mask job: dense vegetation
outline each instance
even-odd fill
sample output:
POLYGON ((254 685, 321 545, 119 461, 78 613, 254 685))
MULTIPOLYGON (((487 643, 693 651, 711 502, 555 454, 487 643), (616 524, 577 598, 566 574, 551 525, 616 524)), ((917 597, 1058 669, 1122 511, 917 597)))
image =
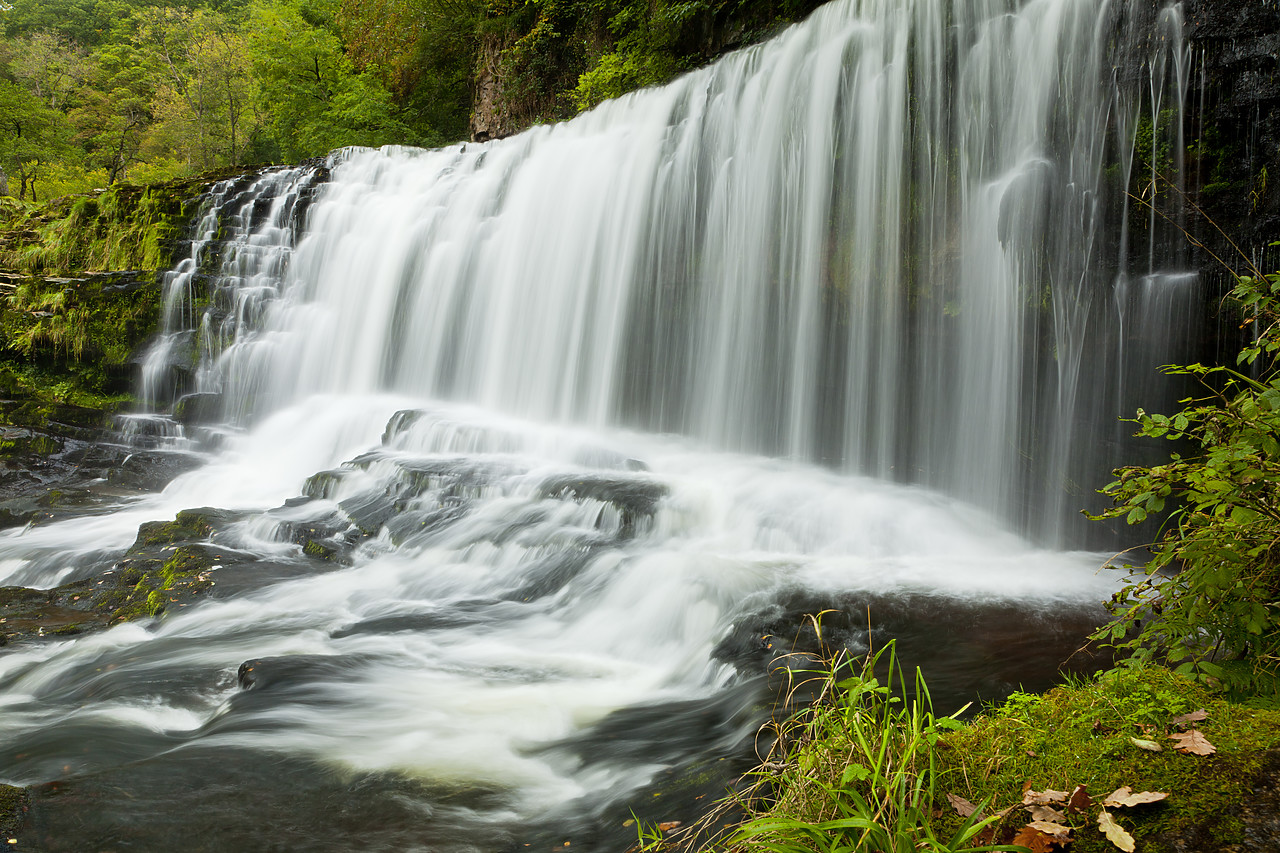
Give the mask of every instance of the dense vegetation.
POLYGON ((564 118, 625 91, 666 79, 813 9, 816 0, 654 0, 172 0, 22 0, 0 6, 0 158, 9 195, 35 200, 122 182, 151 183, 227 166, 303 160, 345 145, 438 145, 466 138, 478 85, 487 85, 484 109, 504 116, 497 136, 538 121, 564 118))
POLYGON ((1150 558, 1109 605, 1115 620, 1096 635, 1125 651, 1127 665, 1168 664, 1181 673, 1241 693, 1276 693, 1280 658, 1280 275, 1255 273, 1241 278, 1231 295, 1255 339, 1241 350, 1237 366, 1172 366, 1165 370, 1197 376, 1203 383, 1204 397, 1184 399, 1182 410, 1172 415, 1138 413, 1136 421, 1141 435, 1171 440, 1178 449, 1164 465, 1123 468, 1104 490, 1116 503, 1104 517, 1123 517, 1131 524, 1162 524, 1150 547, 1150 558))

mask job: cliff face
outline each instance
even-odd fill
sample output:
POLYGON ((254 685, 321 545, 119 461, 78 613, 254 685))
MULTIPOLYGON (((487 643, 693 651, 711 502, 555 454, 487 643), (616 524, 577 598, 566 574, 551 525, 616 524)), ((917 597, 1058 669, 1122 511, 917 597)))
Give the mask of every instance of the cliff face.
MULTIPOLYGON (((1280 6, 1271 0, 1184 0, 1184 19, 1194 58, 1186 139, 1201 139, 1199 156, 1192 159, 1189 186, 1197 189, 1197 201, 1207 215, 1267 272, 1280 264, 1280 253, 1266 247, 1280 237, 1280 6)), ((1233 251, 1213 228, 1203 221, 1196 228, 1197 234, 1225 259, 1233 251)))
POLYGON ((731 0, 626 0, 609 6, 588 0, 524 3, 513 0, 488 0, 488 21, 480 36, 472 82, 471 139, 477 142, 510 135, 537 123, 566 119, 604 99, 668 81, 677 74, 702 66, 731 50, 763 40, 822 6, 822 0, 760 0, 748 3, 731 0))
POLYGON ((481 142, 510 135, 520 128, 512 116, 503 89, 501 60, 503 51, 507 48, 505 33, 486 33, 481 39, 477 56, 477 64, 473 86, 473 109, 470 120, 470 134, 472 141, 481 142))

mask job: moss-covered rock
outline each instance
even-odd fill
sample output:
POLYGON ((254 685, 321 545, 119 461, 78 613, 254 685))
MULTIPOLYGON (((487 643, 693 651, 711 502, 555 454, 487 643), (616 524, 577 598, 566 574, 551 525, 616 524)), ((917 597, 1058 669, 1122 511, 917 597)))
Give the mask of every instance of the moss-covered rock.
POLYGON ((219 566, 220 549, 206 540, 237 517, 226 511, 205 508, 181 511, 172 522, 151 522, 141 525, 137 541, 110 570, 97 576, 68 583, 51 590, 39 590, 20 587, 0 587, 0 644, 60 637, 102 629, 118 623, 158 615, 168 609, 186 606, 212 589, 211 573, 219 566))
MULTIPOLYGON (((990 799, 992 812, 1021 801, 1023 787, 1070 791, 1082 784, 1097 801, 1121 787, 1169 793, 1165 801, 1135 808, 1114 809, 1114 819, 1138 839, 1139 849, 1151 851, 1234 851, 1274 849, 1278 839, 1266 826, 1280 811, 1280 711, 1233 703, 1166 669, 1116 670, 1097 679, 1059 687, 1044 694, 1014 694, 1009 701, 946 737, 940 768, 941 793, 955 793, 975 803, 990 799), (1166 735, 1182 728, 1176 718, 1205 708, 1208 718, 1194 724, 1217 749, 1206 756, 1179 753, 1166 735), (1158 753, 1139 747, 1133 739, 1153 742, 1163 747, 1158 753), (1270 847, 1255 846, 1259 831, 1269 838, 1270 847)), ((1074 853, 1100 853, 1115 849, 1096 827, 1096 809, 1070 819, 1075 829, 1074 853)), ((1028 822, 1025 810, 1017 809, 1003 821, 1008 831, 1028 822)))
POLYGON ((246 171, 241 168, 143 187, 119 185, 84 196, 59 198, 37 207, 10 200, 0 206, 0 393, 45 401, 67 402, 113 412, 127 402, 136 370, 134 359, 141 346, 156 333, 161 314, 161 274, 190 246, 184 239, 206 191, 217 181, 246 171))
POLYGON ((30 804, 30 798, 26 789, 13 786, 0 784, 0 836, 6 839, 15 834, 23 823, 30 804))

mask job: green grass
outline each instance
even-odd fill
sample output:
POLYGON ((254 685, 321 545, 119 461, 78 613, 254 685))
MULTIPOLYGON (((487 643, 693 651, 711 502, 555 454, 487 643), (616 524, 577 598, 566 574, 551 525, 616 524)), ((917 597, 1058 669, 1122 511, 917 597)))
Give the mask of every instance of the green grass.
MULTIPOLYGON (((1108 811, 1137 840, 1138 850, 1163 848, 1157 840, 1190 835, 1216 849, 1245 841, 1241 809, 1271 750, 1280 745, 1280 710, 1226 700, 1199 683, 1160 667, 1122 669, 1067 683, 1044 694, 1017 693, 966 723, 933 716, 924 679, 904 683, 890 648, 865 662, 857 675, 818 673, 819 702, 776 724, 777 745, 740 792, 729 797, 699 826, 663 836, 652 827, 640 829, 640 849, 787 853, 837 851, 873 853, 1009 849, 1016 833, 1032 819, 1021 805, 1024 789, 1070 791, 1082 784, 1098 802, 1120 787, 1169 793, 1165 801, 1108 811), (1218 750, 1211 756, 1178 753, 1166 735, 1180 729, 1173 719, 1203 708, 1209 717, 1194 725, 1218 750), (707 842, 706 829, 734 808, 746 815, 736 826, 707 842), (990 818, 962 818, 947 802, 949 793, 979 805, 990 818), (1132 739, 1159 742, 1161 752, 1143 750, 1132 739)), ((1063 819, 1073 830, 1072 853, 1116 850, 1097 828, 1099 805, 1063 819)))
MULTIPOLYGON (((955 716, 935 717, 927 686, 917 669, 912 682, 905 681, 892 642, 856 666, 839 656, 828 671, 792 672, 798 679, 783 708, 801 691, 816 691, 819 699, 774 724, 775 750, 753 777, 751 787, 729 801, 749 816, 736 827, 720 836, 717 849, 779 853, 852 853, 856 851, 911 853, 922 850, 953 853, 1016 849, 984 841, 983 831, 992 820, 975 817, 942 821, 934 805, 941 797, 937 760, 943 736, 964 726, 955 716)), ((672 849, 684 839, 665 840, 651 828, 641 830, 641 844, 652 850, 672 849)), ((695 837, 697 828, 685 833, 685 839, 695 837)), ((820 620, 814 619, 815 629, 821 634, 820 620)))

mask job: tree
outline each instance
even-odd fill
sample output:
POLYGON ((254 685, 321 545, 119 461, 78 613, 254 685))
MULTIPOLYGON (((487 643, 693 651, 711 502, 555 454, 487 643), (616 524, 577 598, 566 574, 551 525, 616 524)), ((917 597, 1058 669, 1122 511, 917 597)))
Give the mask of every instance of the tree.
POLYGON ((17 83, 0 80, 0 167, 9 180, 17 180, 18 197, 36 200, 37 194, 36 184, 50 165, 68 154, 72 150, 71 140, 72 130, 62 114, 45 105, 36 95, 17 83))
POLYGON ((208 10, 161 8, 139 12, 140 39, 158 58, 161 74, 150 108, 156 123, 147 132, 147 148, 154 153, 177 153, 192 167, 203 170, 242 162, 258 127, 258 117, 252 103, 252 82, 247 40, 225 17, 208 10))
POLYGON ((398 118, 390 93, 381 82, 378 68, 357 72, 334 28, 335 5, 324 3, 311 4, 303 0, 286 0, 275 3, 260 2, 251 8, 249 46, 258 87, 258 103, 283 158, 295 161, 323 154, 342 146, 416 142, 414 131, 398 118))
POLYGON ((58 33, 47 31, 39 31, 16 39, 5 46, 3 58, 15 80, 19 81, 51 108, 65 110, 77 91, 83 86, 90 74, 91 66, 87 51, 81 45, 58 33))
POLYGON ((130 165, 140 161, 145 133, 153 122, 152 105, 159 77, 155 59, 134 45, 132 38, 118 37, 92 51, 93 69, 88 85, 83 89, 78 105, 68 113, 85 147, 88 162, 106 170, 109 184, 124 178, 130 165))

